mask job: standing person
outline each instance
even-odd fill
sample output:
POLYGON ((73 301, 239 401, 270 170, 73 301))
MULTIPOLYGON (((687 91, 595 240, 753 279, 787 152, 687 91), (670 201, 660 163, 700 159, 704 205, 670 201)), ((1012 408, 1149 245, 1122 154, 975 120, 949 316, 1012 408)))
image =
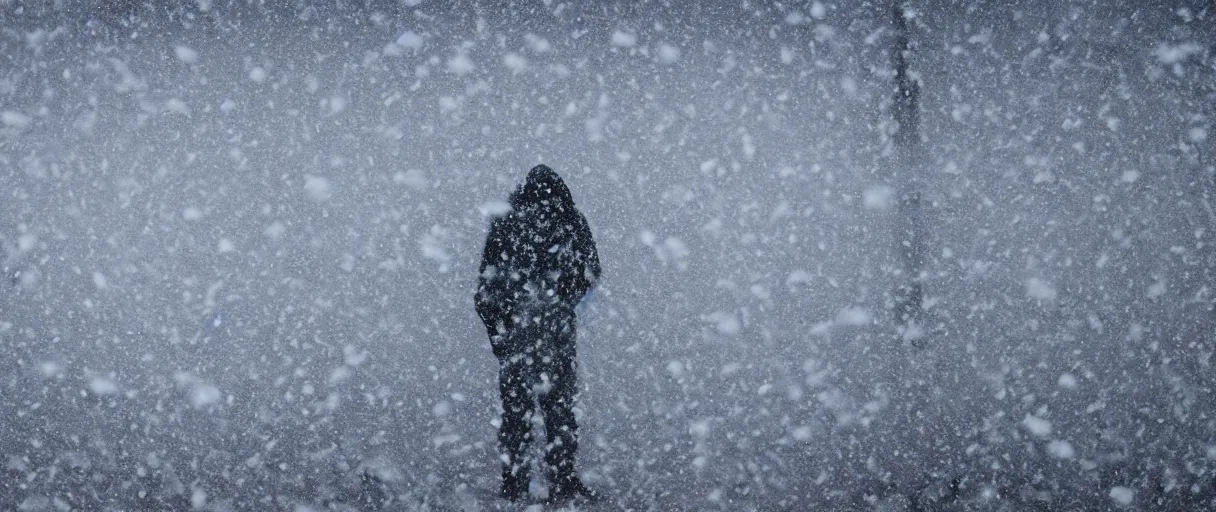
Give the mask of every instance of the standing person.
POLYGON ((544 460, 550 481, 550 500, 560 501, 579 496, 595 498, 596 494, 584 486, 573 468, 578 439, 576 420, 572 410, 576 394, 575 306, 600 276, 601 269, 596 247, 585 217, 576 209, 571 193, 558 174, 547 166, 539 165, 531 169, 525 182, 510 197, 511 211, 493 220, 485 243, 478 287, 475 297, 476 310, 486 326, 493 351, 500 363, 499 384, 503 410, 498 440, 503 462, 501 496, 514 501, 527 498, 531 462, 527 457, 534 401, 539 402, 548 440, 544 460))

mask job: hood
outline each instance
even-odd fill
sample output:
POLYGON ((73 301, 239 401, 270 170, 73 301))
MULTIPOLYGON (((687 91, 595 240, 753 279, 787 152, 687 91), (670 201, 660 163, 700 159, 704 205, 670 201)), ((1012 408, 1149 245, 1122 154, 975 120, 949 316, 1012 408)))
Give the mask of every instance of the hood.
POLYGON ((528 174, 526 181, 517 188, 510 196, 510 204, 513 209, 519 211, 525 210, 540 206, 559 211, 573 211, 575 205, 571 193, 559 175, 546 165, 536 165, 528 174))

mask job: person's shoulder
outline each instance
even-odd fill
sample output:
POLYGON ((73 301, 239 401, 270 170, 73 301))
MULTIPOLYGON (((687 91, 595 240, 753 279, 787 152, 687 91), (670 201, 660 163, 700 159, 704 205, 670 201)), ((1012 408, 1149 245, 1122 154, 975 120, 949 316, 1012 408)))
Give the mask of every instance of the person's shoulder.
POLYGON ((578 209, 574 209, 574 216, 580 228, 589 228, 589 224, 585 215, 578 209))
POLYGON ((510 212, 502 214, 491 216, 488 234, 489 237, 500 237, 505 236, 505 232, 509 231, 511 226, 513 223, 509 220, 510 212))
POLYGON ((500 225, 515 221, 518 217, 518 212, 514 209, 509 209, 503 212, 495 214, 491 216, 491 226, 500 225))

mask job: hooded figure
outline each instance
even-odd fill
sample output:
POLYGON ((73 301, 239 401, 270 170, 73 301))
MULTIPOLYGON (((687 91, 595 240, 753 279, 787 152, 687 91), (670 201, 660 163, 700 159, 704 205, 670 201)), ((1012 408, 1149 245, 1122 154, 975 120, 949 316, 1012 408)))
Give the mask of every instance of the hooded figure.
POLYGON ((530 170, 526 180, 510 197, 510 212, 493 220, 485 244, 475 305, 489 335, 491 347, 500 364, 500 393, 503 410, 498 439, 503 462, 501 495, 514 501, 527 498, 531 462, 526 455, 531 436, 531 416, 538 401, 548 439, 544 462, 549 474, 551 500, 564 500, 579 495, 594 497, 574 472, 574 456, 577 449, 577 426, 572 409, 576 395, 575 306, 599 278, 601 270, 595 244, 586 220, 576 208, 570 192, 558 174, 543 164, 530 170))

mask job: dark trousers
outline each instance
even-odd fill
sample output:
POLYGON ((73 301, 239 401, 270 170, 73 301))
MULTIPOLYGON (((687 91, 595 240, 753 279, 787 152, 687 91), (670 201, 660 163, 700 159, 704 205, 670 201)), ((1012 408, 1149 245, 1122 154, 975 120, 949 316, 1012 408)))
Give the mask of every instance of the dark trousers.
POLYGON ((548 442, 545 449, 544 462, 552 484, 560 487, 578 478, 574 474, 574 460, 577 447, 577 423, 572 409, 577 392, 575 350, 576 317, 570 307, 552 306, 532 314, 517 317, 506 334, 508 346, 513 347, 512 354, 500 360, 499 384, 503 410, 498 438, 500 452, 503 457, 503 486, 505 490, 527 491, 531 461, 527 451, 532 438, 531 419, 538 404, 543 417, 548 442))

